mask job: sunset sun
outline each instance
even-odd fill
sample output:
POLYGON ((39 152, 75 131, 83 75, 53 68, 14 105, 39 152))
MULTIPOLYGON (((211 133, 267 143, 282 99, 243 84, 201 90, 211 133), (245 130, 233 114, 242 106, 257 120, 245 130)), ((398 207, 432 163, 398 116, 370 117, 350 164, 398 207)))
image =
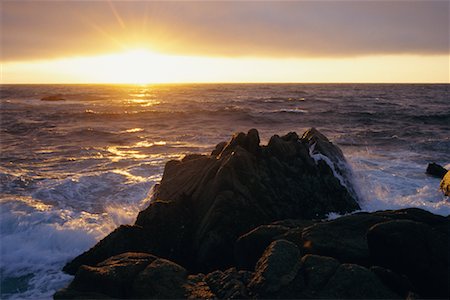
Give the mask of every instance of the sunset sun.
POLYGON ((96 66, 90 70, 92 70, 92 76, 105 81, 105 82, 126 83, 132 83, 136 84, 151 83, 159 80, 160 77, 166 67, 167 57, 150 51, 145 49, 134 49, 121 53, 105 55, 88 58, 90 65, 96 66))

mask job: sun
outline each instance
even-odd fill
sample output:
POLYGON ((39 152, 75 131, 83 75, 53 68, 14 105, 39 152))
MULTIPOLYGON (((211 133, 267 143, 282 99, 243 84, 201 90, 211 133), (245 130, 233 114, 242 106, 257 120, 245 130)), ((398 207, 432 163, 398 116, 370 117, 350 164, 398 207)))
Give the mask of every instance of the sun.
POLYGON ((158 82, 158 73, 164 73, 165 66, 164 65, 167 60, 165 56, 150 51, 145 49, 135 49, 122 53, 103 56, 97 58, 98 63, 105 66, 97 71, 101 72, 107 70, 109 71, 105 74, 97 76, 110 82, 142 84, 149 83, 158 82))

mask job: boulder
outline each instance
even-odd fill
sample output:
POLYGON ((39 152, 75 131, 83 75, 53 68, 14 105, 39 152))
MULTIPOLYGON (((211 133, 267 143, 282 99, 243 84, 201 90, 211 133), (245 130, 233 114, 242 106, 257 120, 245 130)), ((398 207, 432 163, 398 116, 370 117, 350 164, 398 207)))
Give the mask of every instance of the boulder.
POLYGON ((433 162, 434 163, 429 163, 426 170, 426 173, 432 176, 442 179, 445 175, 447 173, 447 169, 446 169, 440 165, 437 164, 433 162))
POLYGON ((361 264, 367 266, 371 265, 370 255, 366 235, 367 231, 375 224, 389 220, 387 217, 379 216, 367 213, 357 213, 352 215, 346 216, 327 222, 318 223, 306 228, 302 231, 303 253, 308 253, 332 257, 337 259, 342 262, 361 264))
POLYGON ((255 269, 255 273, 251 281, 248 286, 252 293, 258 297, 261 298, 273 297, 279 290, 288 285, 296 277, 300 264, 300 251, 296 245, 286 240, 277 240, 270 244, 258 261, 255 269))
POLYGON ((443 192, 445 196, 449 196, 450 198, 450 172, 447 172, 442 179, 442 181, 440 183, 440 188, 443 192))
POLYGON ((133 296, 130 292, 135 277, 157 258, 152 255, 144 253, 133 253, 129 252, 114 256, 94 266, 95 267, 83 265, 79 268, 74 279, 66 290, 60 291, 56 297, 62 298, 79 298, 86 294, 91 298, 97 298, 101 295, 117 298, 125 298, 133 296))
POLYGON ((301 265, 300 272, 303 277, 304 282, 306 287, 305 290, 309 290, 310 297, 314 297, 317 296, 318 292, 321 291, 340 265, 339 261, 335 259, 330 257, 314 255, 308 254, 303 257, 301 261, 301 265))
POLYGON ((405 299, 407 299, 409 295, 413 294, 414 288, 409 280, 405 275, 401 275, 394 272, 392 270, 377 266, 374 266, 369 269, 381 280, 381 282, 398 295, 405 299))
POLYGON ((273 240, 285 233, 290 229, 286 227, 279 225, 262 225, 245 234, 238 238, 235 245, 235 251, 236 263, 239 268, 249 270, 254 270, 256 263, 261 256, 265 250, 273 240))
POLYGON ((372 260, 375 264, 392 270, 400 274, 406 275, 413 285, 416 291, 420 296, 428 298, 449 298, 449 253, 450 253, 448 236, 434 229, 429 225, 409 220, 393 220, 374 225, 367 234, 368 244, 372 260))
POLYGON ((235 268, 231 268, 223 272, 218 270, 208 274, 204 278, 204 280, 208 285, 210 289, 214 294, 216 298, 223 299, 242 299, 249 298, 249 292, 247 287, 252 277, 252 272, 246 271, 239 271, 235 268))
POLYGON ((141 272, 137 276, 134 281, 132 288, 132 294, 133 298, 154 299, 177 299, 184 298, 185 292, 184 285, 187 279, 187 272, 184 268, 173 262, 164 259, 158 258, 151 263, 141 272))
POLYGON ((247 134, 243 133, 236 134, 227 144, 220 143, 210 155, 190 155, 180 160, 170 161, 166 164, 162 180, 155 193, 156 200, 152 202, 148 208, 139 213, 135 226, 114 232, 90 250, 75 259, 66 266, 65 270, 73 274, 81 264, 92 265, 112 255, 127 251, 138 251, 152 253, 158 256, 172 260, 194 271, 208 272, 215 269, 225 269, 234 265, 234 242, 242 235, 260 225, 279 220, 294 218, 309 219, 322 218, 332 211, 343 214, 359 209, 355 187, 351 184, 350 171, 341 150, 330 142, 319 131, 312 129, 301 138, 295 133, 289 133, 284 136, 273 136, 267 146, 261 146, 258 132, 253 128, 247 134), (128 238, 127 229, 132 236, 128 238), (139 231, 138 238, 134 235, 139 231))
POLYGON ((319 298, 338 299, 397 299, 401 298, 383 284, 377 276, 367 268, 354 264, 342 264, 337 269, 333 275, 328 281, 327 283, 319 293, 319 298))

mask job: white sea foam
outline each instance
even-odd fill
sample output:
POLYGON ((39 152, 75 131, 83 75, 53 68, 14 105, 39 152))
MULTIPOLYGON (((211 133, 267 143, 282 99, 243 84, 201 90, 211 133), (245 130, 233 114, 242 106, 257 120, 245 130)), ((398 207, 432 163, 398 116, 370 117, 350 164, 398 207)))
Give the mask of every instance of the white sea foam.
POLYGON ((445 196, 439 189, 440 179, 425 174, 426 164, 421 164, 408 160, 408 153, 398 153, 396 157, 389 158, 372 154, 362 155, 352 155, 350 159, 352 165, 355 172, 355 180, 362 194, 362 199, 361 206, 364 211, 371 211, 412 207, 422 208, 436 214, 446 216, 450 214, 450 202, 449 197, 445 196))

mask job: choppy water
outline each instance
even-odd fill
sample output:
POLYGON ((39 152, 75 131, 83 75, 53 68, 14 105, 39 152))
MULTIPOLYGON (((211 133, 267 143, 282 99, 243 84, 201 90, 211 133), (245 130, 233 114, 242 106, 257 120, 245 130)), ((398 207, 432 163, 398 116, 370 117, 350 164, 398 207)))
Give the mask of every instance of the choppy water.
POLYGON ((1 298, 50 298, 54 291, 66 285, 72 278, 60 271, 65 262, 87 249, 119 224, 132 223, 138 211, 146 206, 150 189, 161 177, 165 161, 188 153, 210 152, 218 142, 228 139, 233 132, 257 128, 264 142, 272 135, 295 131, 300 134, 310 127, 316 127, 342 148, 353 167, 364 198, 363 209, 368 211, 415 206, 443 215, 450 214, 450 201, 438 191, 439 180, 423 174, 428 162, 435 161, 450 168, 450 112, 449 85, 402 85, 228 84, 203 85, 121 86, 77 85, 2 85, 0 94, 1 116, 0 190, 1 236, 1 298), (65 101, 40 101, 43 96, 62 94, 65 101))

